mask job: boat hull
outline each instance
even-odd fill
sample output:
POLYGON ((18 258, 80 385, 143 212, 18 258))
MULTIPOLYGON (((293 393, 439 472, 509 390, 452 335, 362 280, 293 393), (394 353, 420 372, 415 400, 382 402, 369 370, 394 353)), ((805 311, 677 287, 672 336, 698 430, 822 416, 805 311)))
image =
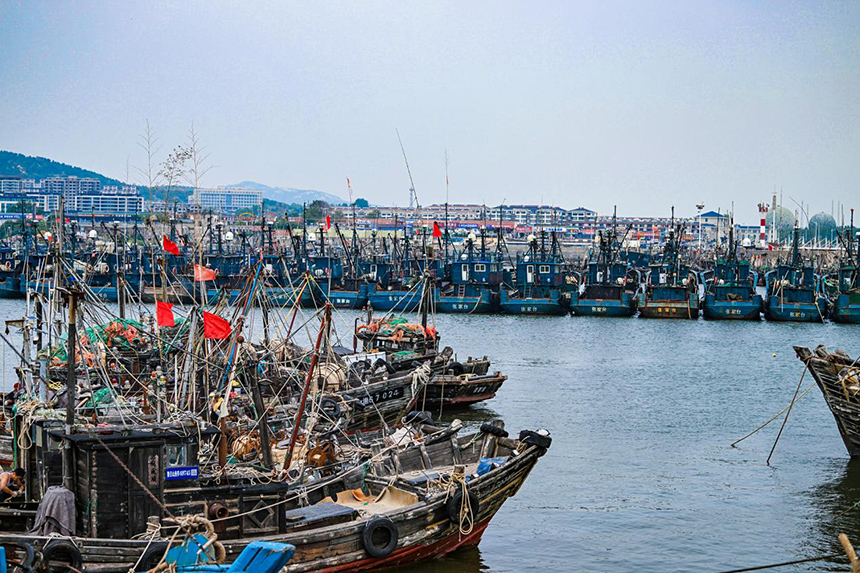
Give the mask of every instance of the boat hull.
POLYGON ((765 317, 768 321, 785 322, 823 322, 826 315, 826 306, 822 299, 817 303, 791 303, 781 302, 775 298, 768 302, 765 311, 765 317))
POLYGON ((860 457, 860 400, 857 394, 857 382, 860 377, 860 370, 849 356, 829 352, 821 345, 813 351, 805 347, 795 346, 794 349, 798 357, 806 365, 824 396, 825 400, 833 415, 845 446, 851 457, 860 457))
POLYGON ((19 299, 24 298, 24 294, 21 289, 21 281, 20 277, 7 277, 0 282, 0 298, 9 299, 19 299))
POLYGON ((835 322, 845 324, 860 324, 860 294, 839 294, 835 300, 831 312, 831 319, 835 322))
POLYGON ((369 295, 369 300, 370 304, 374 310, 402 312, 409 312, 417 310, 420 304, 422 296, 422 288, 418 287, 409 291, 400 290, 380 291, 376 291, 369 295))
POLYGON ((328 299, 334 307, 338 308, 357 309, 362 309, 368 304, 370 292, 371 292, 370 285, 362 285, 358 291, 336 290, 330 290, 328 293, 328 299))
POLYGON ((507 314, 550 315, 560 316, 568 314, 570 310, 569 304, 565 304, 558 292, 553 292, 550 297, 546 298, 532 297, 519 298, 510 296, 509 291, 502 291, 500 295, 500 307, 501 311, 507 314))
POLYGON ((422 408, 425 403, 429 406, 438 407, 466 406, 493 398, 499 389, 507 378, 499 372, 492 374, 477 376, 438 376, 433 378, 426 388, 425 393, 419 401, 422 408))
POLYGON ((723 300, 716 300, 713 295, 706 295, 702 307, 702 313, 705 318, 711 320, 761 320, 761 313, 763 309, 763 303, 760 295, 756 295, 750 300, 733 301, 723 300))
POLYGON ((647 318, 691 319, 696 320, 699 316, 699 305, 697 300, 692 298, 687 301, 647 301, 639 306, 640 316, 647 318))
POLYGON ((571 305, 572 313, 577 316, 596 316, 619 317, 631 317, 636 313, 637 307, 637 303, 636 298, 625 293, 622 299, 587 299, 577 298, 571 305))
POLYGON ((465 313, 469 314, 488 313, 496 312, 497 308, 494 294, 490 289, 483 289, 479 295, 471 296, 445 296, 437 288, 434 293, 435 297, 435 307, 437 312, 450 313, 465 313))

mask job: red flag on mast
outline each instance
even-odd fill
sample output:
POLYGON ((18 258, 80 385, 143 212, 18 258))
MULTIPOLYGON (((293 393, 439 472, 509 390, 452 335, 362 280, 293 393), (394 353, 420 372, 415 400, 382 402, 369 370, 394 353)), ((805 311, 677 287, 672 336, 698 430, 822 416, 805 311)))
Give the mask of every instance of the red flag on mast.
POLYGON ((173 304, 159 301, 156 301, 156 317, 158 326, 165 327, 171 327, 175 326, 175 318, 172 310, 173 304))
POLYGON ((326 228, 328 231, 331 227, 331 219, 330 215, 326 215, 326 228))
POLYGON ((163 247, 165 251, 174 255, 179 255, 180 253, 178 246, 165 235, 163 238, 163 247))
POLYGON ((229 322, 225 319, 217 315, 203 311, 204 333, 204 337, 207 339, 225 339, 229 337, 231 333, 231 327, 229 322))
POLYGON ((195 263, 194 268, 194 280, 198 282, 209 281, 214 281, 216 277, 215 271, 202 266, 195 263))
POLYGON ((434 221, 433 226, 432 236, 435 238, 439 238, 442 237, 442 231, 438 223, 439 222, 434 221))

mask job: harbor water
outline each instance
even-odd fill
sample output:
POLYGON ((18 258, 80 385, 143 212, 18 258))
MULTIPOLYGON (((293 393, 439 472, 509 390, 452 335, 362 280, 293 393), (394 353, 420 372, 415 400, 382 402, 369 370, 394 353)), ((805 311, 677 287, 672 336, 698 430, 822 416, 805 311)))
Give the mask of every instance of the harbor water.
MULTIPOLYGON (((656 573, 718 571, 842 552, 835 537, 842 531, 860 543, 860 509, 850 507, 860 500, 860 463, 851 463, 819 390, 814 387, 795 405, 769 466, 765 463, 779 428, 780 419, 734 448, 730 445, 789 404, 804 368, 791 349, 793 345, 840 347, 853 356, 860 354, 860 331, 857 327, 827 324, 756 323, 557 317, 439 315, 435 320, 444 342, 451 345, 460 357, 489 355, 493 367, 510 376, 496 398, 472 409, 441 412, 446 421, 458 418, 471 427, 493 418, 503 418, 509 430, 548 428, 554 443, 515 497, 510 498, 485 532, 481 545, 408 570, 422 573, 615 571, 627 569, 656 573)), ((848 571, 845 558, 780 569, 786 571, 848 571)), ((18 359, 10 348, 3 347, 3 383, 9 388, 18 359)), ((22 301, 0 300, 0 318, 19 319, 25 309, 22 301)), ((344 343, 351 345, 349 329, 358 313, 345 313, 339 329, 344 343)), ((21 338, 13 330, 7 337, 17 346, 21 338)), ((814 382, 807 375, 802 388, 814 382)))

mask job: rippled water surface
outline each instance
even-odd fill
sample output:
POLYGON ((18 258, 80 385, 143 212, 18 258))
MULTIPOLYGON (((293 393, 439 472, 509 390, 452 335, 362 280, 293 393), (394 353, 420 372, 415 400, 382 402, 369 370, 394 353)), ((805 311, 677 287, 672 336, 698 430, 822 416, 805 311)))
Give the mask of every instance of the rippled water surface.
MULTIPOLYGON (((441 315, 436 322, 444 340, 462 357, 488 355, 509 378, 495 399, 471 410, 443 414, 447 420, 457 417, 472 425, 501 416, 512 434, 523 428, 551 430, 554 443, 515 497, 508 500, 485 533, 481 545, 411 569, 423 573, 494 571, 635 571, 658 572, 717 571, 841 552, 835 535, 843 531, 860 545, 860 510, 845 511, 860 498, 860 463, 850 463, 831 415, 816 387, 795 406, 769 467, 765 462, 779 427, 778 421, 734 448, 729 445, 787 406, 803 370, 791 346, 823 344, 860 355, 860 328, 851 326, 594 318, 441 315)), ((778 570, 783 571, 848 571, 845 559, 778 570)), ((17 301, 0 301, 0 317, 19 318, 24 305, 17 301)), ((6 383, 12 379, 13 353, 4 349, 6 383)), ((352 324, 353 315, 345 315, 344 324, 352 324)))

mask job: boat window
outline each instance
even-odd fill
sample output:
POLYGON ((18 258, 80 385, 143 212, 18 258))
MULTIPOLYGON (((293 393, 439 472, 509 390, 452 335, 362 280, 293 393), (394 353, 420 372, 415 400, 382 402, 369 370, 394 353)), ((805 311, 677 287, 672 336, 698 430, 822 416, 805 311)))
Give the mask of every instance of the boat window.
POLYGON ((474 268, 475 272, 485 272, 486 270, 486 266, 487 265, 478 263, 477 265, 476 263, 474 268))
POLYGON ((540 265, 539 270, 540 273, 543 274, 548 274, 550 271, 550 266, 548 265, 540 265))
POLYGON ((183 467, 187 465, 187 450, 185 445, 180 444, 166 445, 166 467, 183 467))

